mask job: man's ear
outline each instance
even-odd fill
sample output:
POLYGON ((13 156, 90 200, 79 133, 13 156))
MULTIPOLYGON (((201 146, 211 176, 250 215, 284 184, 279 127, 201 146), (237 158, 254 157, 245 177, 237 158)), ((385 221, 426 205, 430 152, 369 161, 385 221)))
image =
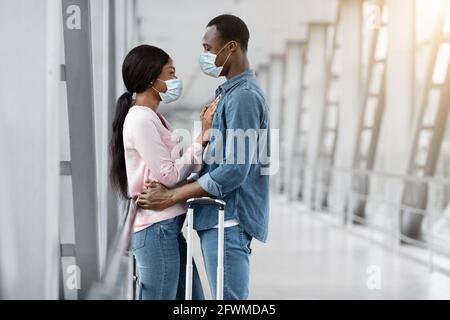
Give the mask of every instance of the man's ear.
POLYGON ((230 52, 234 52, 238 50, 239 46, 239 44, 235 41, 231 41, 228 45, 228 47, 230 51, 230 52))

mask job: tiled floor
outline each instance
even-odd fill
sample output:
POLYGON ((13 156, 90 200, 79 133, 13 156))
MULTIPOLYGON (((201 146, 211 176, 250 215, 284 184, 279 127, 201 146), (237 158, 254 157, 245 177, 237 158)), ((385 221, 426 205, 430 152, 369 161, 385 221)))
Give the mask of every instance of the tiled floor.
POLYGON ((288 205, 285 200, 274 198, 272 204, 269 241, 265 244, 254 242, 251 264, 251 299, 450 299, 450 277, 437 272, 430 273, 425 265, 403 256, 398 256, 376 244, 336 227, 303 211, 297 206, 288 205))

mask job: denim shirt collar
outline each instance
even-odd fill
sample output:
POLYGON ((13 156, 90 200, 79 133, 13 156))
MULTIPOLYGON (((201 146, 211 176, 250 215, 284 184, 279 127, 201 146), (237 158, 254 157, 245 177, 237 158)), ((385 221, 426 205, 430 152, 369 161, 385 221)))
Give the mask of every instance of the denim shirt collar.
POLYGON ((240 74, 228 80, 221 85, 220 85, 216 91, 216 95, 223 93, 221 92, 225 93, 228 91, 236 85, 249 78, 250 77, 254 76, 254 74, 253 70, 249 69, 240 74))

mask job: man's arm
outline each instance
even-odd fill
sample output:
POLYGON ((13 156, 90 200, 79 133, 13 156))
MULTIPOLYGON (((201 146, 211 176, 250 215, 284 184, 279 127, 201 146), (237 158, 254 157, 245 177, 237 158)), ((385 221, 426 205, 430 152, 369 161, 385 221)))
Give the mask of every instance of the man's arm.
POLYGON ((244 89, 230 99, 226 114, 226 132, 221 133, 225 136, 226 141, 225 146, 225 156, 221 163, 213 170, 205 174, 197 180, 198 184, 211 195, 222 198, 227 194, 238 188, 245 180, 249 173, 252 163, 256 164, 258 160, 257 155, 257 148, 258 138, 261 122, 261 103, 254 92, 244 89))
POLYGON ((201 197, 210 196, 197 182, 189 183, 174 189, 169 189, 161 184, 153 182, 153 183, 146 185, 146 189, 142 192, 138 198, 137 203, 140 207, 144 209, 160 211, 179 203, 185 203, 188 199, 201 197))
POLYGON ((172 200, 174 204, 177 203, 183 203, 187 201, 188 199, 193 198, 205 197, 212 196, 208 193, 195 181, 195 182, 188 184, 172 190, 172 200))

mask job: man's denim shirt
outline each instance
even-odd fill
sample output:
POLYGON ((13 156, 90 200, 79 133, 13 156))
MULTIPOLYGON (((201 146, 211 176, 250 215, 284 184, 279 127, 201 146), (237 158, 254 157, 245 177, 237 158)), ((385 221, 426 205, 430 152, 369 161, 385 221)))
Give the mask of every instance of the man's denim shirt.
MULTIPOLYGON (((218 134, 213 133, 205 155, 205 164, 197 181, 203 189, 213 196, 226 202, 225 220, 236 219, 245 231, 253 237, 263 242, 267 241, 269 213, 269 178, 270 136, 269 112, 264 95, 252 70, 248 70, 224 82, 216 91, 216 95, 221 97, 213 122, 212 127, 218 134), (239 148, 238 135, 245 136, 241 140, 244 150, 239 148), (241 129, 236 131, 229 129, 241 129), (216 157, 222 153, 222 157, 216 157), (211 161, 215 157, 216 161, 211 161)), ((195 208, 194 221, 195 230, 203 230, 210 229, 218 223, 217 208, 209 206, 200 206, 195 208)))

